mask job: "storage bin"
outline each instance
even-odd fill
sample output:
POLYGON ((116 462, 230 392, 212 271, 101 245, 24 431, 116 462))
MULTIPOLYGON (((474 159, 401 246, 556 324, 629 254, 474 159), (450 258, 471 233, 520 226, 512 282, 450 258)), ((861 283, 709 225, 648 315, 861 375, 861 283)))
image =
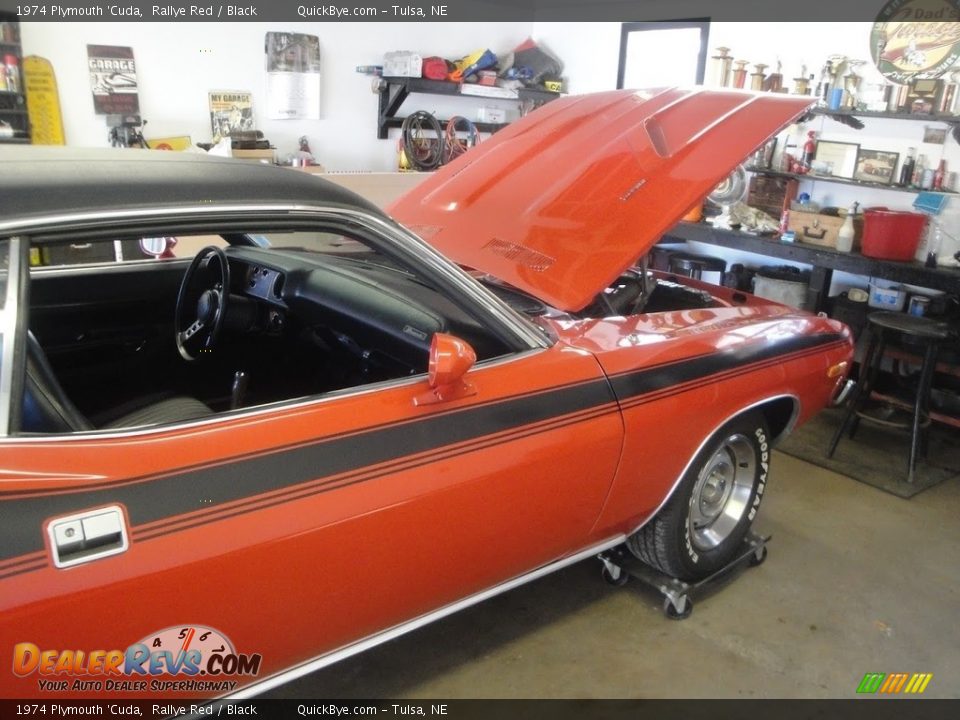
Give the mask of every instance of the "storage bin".
POLYGON ((881 285, 871 281, 869 288, 869 294, 868 305, 874 308, 893 311, 901 311, 904 306, 907 295, 906 291, 898 284, 885 283, 881 285))
POLYGON ((864 228, 861 245, 861 253, 865 256, 881 259, 907 261, 912 260, 917 250, 921 236, 927 221, 927 216, 917 213, 902 211, 892 211, 885 208, 871 208, 864 211, 864 228))
POLYGON ((866 302, 856 302, 849 299, 847 291, 838 295, 830 298, 830 309, 829 316, 846 324, 852 331, 855 339, 859 339, 866 325, 869 312, 866 302))
POLYGON ((791 266, 775 267, 769 266, 759 269, 753 280, 754 287, 753 294, 757 296, 799 309, 804 309, 807 302, 807 297, 809 273, 800 271, 791 266))

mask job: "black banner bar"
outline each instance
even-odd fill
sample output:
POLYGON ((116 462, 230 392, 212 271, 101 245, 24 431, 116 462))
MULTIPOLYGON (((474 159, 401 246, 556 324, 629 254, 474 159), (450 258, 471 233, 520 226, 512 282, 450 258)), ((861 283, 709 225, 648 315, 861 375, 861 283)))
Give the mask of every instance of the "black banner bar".
POLYGON ((29 718, 144 718, 148 720, 163 718, 266 718, 273 720, 352 718, 463 720, 512 720, 594 720, 740 720, 748 718, 775 718, 779 720, 941 720, 959 717, 959 700, 910 700, 891 697, 887 699, 872 697, 852 700, 419 700, 256 700, 205 705, 181 699, 142 701, 0 700, 0 719, 29 718))
MULTIPOLYGON (((707 17, 712 21, 771 22, 803 21, 807 22, 874 21, 881 13, 895 11, 899 20, 960 21, 960 0, 769 0, 534 0, 364 0, 257 0, 226 3, 218 1, 184 2, 180 0, 153 2, 138 0, 62 0, 58 3, 39 0, 0 0, 0 9, 14 14, 23 22, 321 22, 471 22, 475 21, 526 22, 656 21, 707 17)), ((805 35, 816 30, 808 27, 798 31, 796 42, 801 45, 810 39, 805 35)), ((755 32, 766 32, 759 23, 755 32)))

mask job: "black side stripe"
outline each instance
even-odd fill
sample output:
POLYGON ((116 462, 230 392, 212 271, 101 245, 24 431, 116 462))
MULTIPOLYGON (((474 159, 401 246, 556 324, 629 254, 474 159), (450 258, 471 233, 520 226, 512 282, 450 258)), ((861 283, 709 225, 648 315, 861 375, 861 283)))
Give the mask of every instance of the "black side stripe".
MULTIPOLYGON (((599 379, 413 421, 388 426, 208 467, 177 472, 147 482, 0 501, 0 562, 43 550, 41 530, 44 519, 110 503, 122 503, 127 507, 135 534, 138 527, 205 509, 251 499, 246 505, 262 506, 256 496, 283 490, 282 497, 262 499, 270 505, 383 475, 371 466, 400 462, 403 458, 437 451, 500 433, 608 406, 613 411, 615 399, 621 402, 754 363, 843 340, 839 333, 790 337, 771 343, 753 343, 731 350, 613 376, 609 380, 599 379), (334 479, 352 473, 359 477, 342 483, 334 479), (316 488, 294 488, 316 482, 316 488)), ((39 568, 31 562, 28 566, 15 563, 0 572, 1 577, 39 568)), ((217 515, 231 516, 245 511, 225 507, 217 515)), ((218 519, 201 518, 183 523, 188 527, 218 519)), ((142 533, 151 536, 165 533, 160 527, 142 533)), ((597 416, 589 413, 573 422, 597 416)))
POLYGON ((551 392, 510 399, 499 403, 390 426, 341 438, 336 438, 278 453, 265 454, 235 462, 163 476, 149 482, 69 493, 0 501, 0 561, 43 549, 41 530, 44 519, 112 503, 122 503, 127 507, 132 527, 308 482, 322 476, 331 476, 417 454, 608 404, 613 408, 614 401, 607 379, 597 379, 551 392))
MULTIPOLYGON (((451 457, 462 456, 464 452, 472 452, 503 443, 502 439, 497 441, 487 441, 472 445, 463 450, 441 451, 404 464, 398 468, 379 468, 373 471, 355 475, 332 482, 320 483, 313 486, 296 486, 276 495, 257 497, 202 517, 187 518, 134 533, 134 540, 143 540, 172 533, 289 502, 379 478, 399 471, 416 469, 451 457)), ((586 414, 581 414, 566 421, 528 430, 521 429, 515 434, 509 435, 511 440, 520 439, 563 427, 578 424, 616 411, 612 405, 610 410, 601 410, 586 414)))
POLYGON ((771 343, 748 343, 730 350, 682 360, 664 366, 621 374, 610 378, 615 393, 620 400, 625 400, 689 382, 701 378, 788 354, 840 341, 843 337, 839 334, 793 336, 771 343))

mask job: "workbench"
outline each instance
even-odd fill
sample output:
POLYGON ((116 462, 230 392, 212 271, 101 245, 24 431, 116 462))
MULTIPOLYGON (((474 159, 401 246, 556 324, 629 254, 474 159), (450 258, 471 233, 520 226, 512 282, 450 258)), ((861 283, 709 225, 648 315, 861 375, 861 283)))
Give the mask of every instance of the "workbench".
POLYGON ((662 242, 681 241, 695 241, 814 266, 811 273, 808 306, 818 312, 827 310, 829 291, 834 270, 954 293, 960 292, 960 268, 929 268, 919 262, 902 262, 869 258, 854 252, 846 253, 830 248, 798 242, 784 243, 773 237, 762 237, 734 230, 715 229, 710 224, 681 222, 665 234, 662 242))

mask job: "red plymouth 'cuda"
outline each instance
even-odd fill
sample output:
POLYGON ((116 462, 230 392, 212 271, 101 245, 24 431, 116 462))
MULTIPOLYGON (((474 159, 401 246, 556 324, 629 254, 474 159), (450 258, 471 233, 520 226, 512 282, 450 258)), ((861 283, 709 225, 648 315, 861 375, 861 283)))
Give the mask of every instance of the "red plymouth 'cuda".
POLYGON ((6 696, 213 696, 254 694, 620 543, 648 563, 685 580, 708 575, 736 553, 767 490, 771 446, 830 402, 844 381, 853 346, 842 324, 731 290, 647 270, 645 256, 657 239, 766 139, 807 110, 805 97, 667 89, 569 97, 547 104, 438 171, 384 213, 352 193, 308 175, 234 161, 141 151, 4 150, 0 165, 0 616, 6 696))

